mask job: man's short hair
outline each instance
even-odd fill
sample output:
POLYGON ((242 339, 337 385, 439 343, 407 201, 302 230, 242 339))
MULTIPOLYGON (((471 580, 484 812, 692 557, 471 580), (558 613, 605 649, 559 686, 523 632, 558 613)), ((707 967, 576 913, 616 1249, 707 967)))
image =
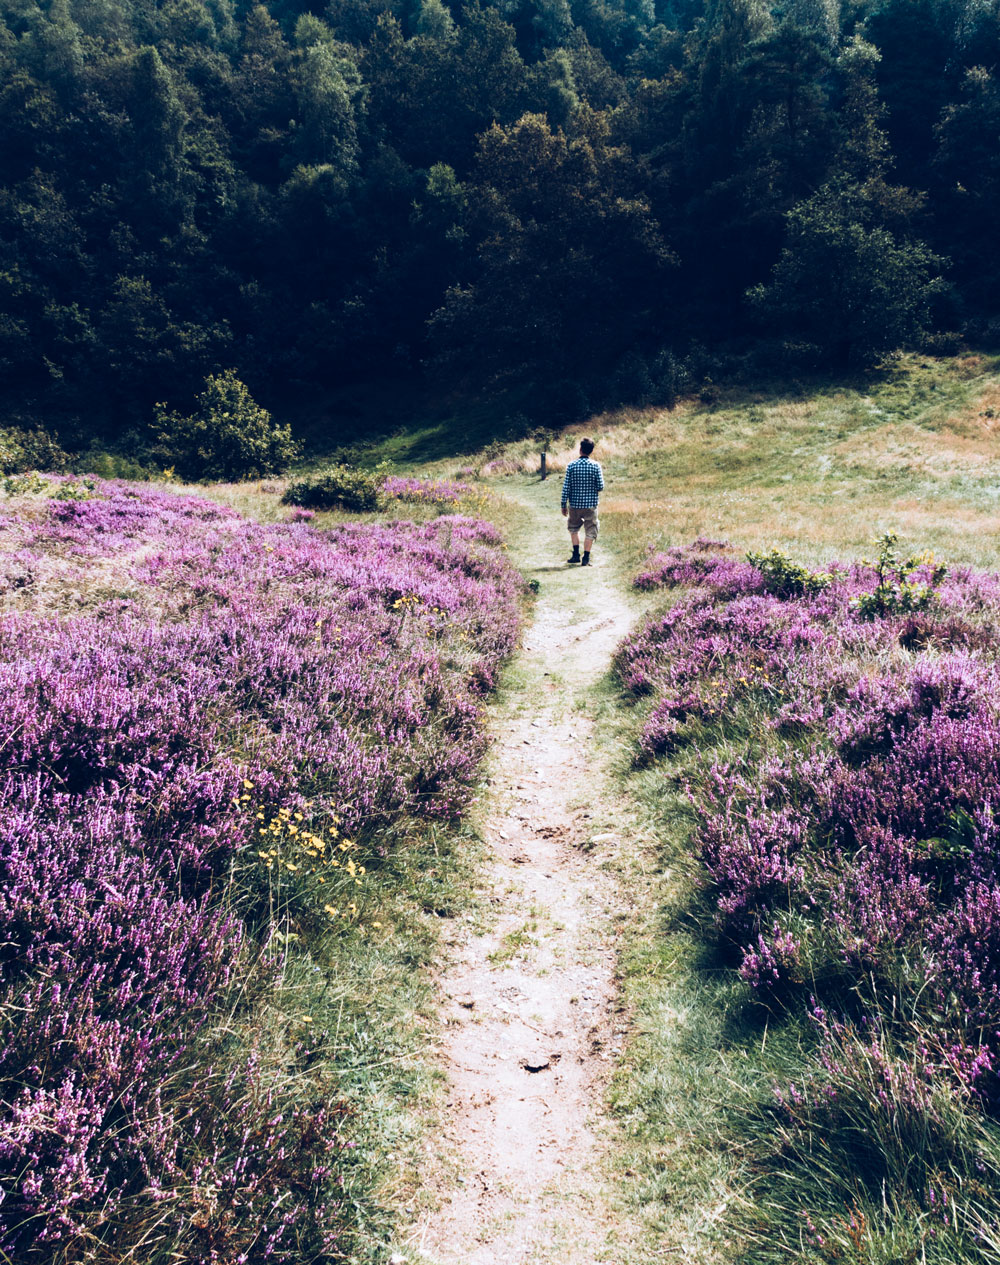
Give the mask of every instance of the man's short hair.
POLYGON ((580 451, 582 456, 588 456, 593 452, 595 445, 594 441, 589 438, 583 438, 580 442, 580 451))

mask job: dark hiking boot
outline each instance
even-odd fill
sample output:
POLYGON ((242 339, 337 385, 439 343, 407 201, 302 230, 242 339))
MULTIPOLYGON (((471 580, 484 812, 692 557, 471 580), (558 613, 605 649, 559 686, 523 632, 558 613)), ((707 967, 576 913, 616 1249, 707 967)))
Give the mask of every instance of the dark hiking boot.
POLYGON ((574 548, 572 554, 566 561, 571 564, 576 564, 581 562, 580 552, 578 548, 574 548))
POLYGON ((581 562, 581 566, 589 566, 591 565, 589 552, 585 552, 582 557, 581 562))

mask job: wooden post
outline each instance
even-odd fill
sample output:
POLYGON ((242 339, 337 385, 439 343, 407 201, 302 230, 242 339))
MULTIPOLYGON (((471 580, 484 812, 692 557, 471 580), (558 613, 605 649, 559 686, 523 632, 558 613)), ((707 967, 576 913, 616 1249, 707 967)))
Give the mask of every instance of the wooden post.
POLYGON ((541 481, 545 481, 547 477, 547 454, 545 449, 543 448, 540 455, 540 469, 541 481))

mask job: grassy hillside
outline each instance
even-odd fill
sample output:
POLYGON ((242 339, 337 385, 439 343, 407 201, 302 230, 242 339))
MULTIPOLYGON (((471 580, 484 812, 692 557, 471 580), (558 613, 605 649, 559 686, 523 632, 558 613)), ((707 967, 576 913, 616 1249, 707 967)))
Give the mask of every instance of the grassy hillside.
MULTIPOLYGON (((688 399, 675 410, 632 411, 601 416, 565 434, 593 434, 610 483, 601 508, 607 536, 630 564, 637 562, 647 547, 693 539, 697 534, 727 537, 750 549, 779 544, 816 561, 867 547, 873 536, 890 527, 918 548, 935 548, 957 561, 994 562, 1000 512, 1000 362, 983 356, 944 361, 909 358, 869 382, 769 392, 723 392, 709 402, 688 399)), ((526 444, 508 450, 533 469, 538 463, 526 444)), ((555 453, 556 470, 574 453, 567 442, 555 453)))
MULTIPOLYGON (((550 513, 553 567, 565 557, 559 476, 583 432, 595 436, 608 479, 597 558, 626 586, 656 552, 703 536, 733 542, 722 561, 749 589, 711 595, 723 620, 728 601, 760 598, 742 553, 779 546, 812 569, 868 552, 877 533, 897 531, 905 554, 931 550, 948 565, 998 566, 1000 361, 968 357, 937 361, 910 358, 866 382, 745 393, 704 391, 674 408, 601 414, 551 441, 549 483, 538 484, 536 442, 473 444, 482 418, 385 419, 386 438, 352 455, 403 478, 358 529, 342 511, 305 514, 281 502, 288 480, 191 488, 23 476, 6 480, 1 532, 13 707, 2 769, 13 814, 2 855, 31 967, 7 983, 3 1069, 20 1131, 5 1152, 19 1198, 6 1202, 0 1245, 12 1259, 75 1259, 85 1242, 97 1261, 151 1260, 181 1243, 189 1257, 381 1259, 410 1180, 396 1162, 411 1124, 403 1109, 425 1083, 417 1053, 430 1015, 420 965, 431 959, 438 921, 461 908, 474 842, 460 823, 484 743, 481 703, 513 641, 517 586, 493 528, 471 525, 465 514, 493 520, 515 541, 527 514, 550 513), (182 988, 150 968, 135 976, 156 1039, 144 1046, 131 997, 103 987, 101 971, 146 947, 116 940, 117 913, 154 900, 172 929, 162 975, 181 951, 182 988), (297 812, 312 832, 365 865, 364 884, 308 855, 309 882, 299 872, 297 812), (282 1156, 268 1167, 231 1123, 238 1109, 282 1156), (83 861, 93 851, 120 879, 111 893, 83 861), (440 478, 466 485, 456 505, 434 500, 440 478), (298 1196, 278 1215, 275 1191, 290 1181, 298 1196), (82 1060, 92 1080, 83 1098, 71 1075, 82 1060), (290 1111, 272 1127, 270 1086, 290 1111), (49 682, 31 707, 26 682, 49 682)), ((807 1156, 816 1120, 775 1116, 773 1085, 798 1083, 824 1039, 839 1058, 849 1043, 839 1028, 817 1036, 810 1019, 760 982, 775 963, 800 1003, 841 948, 797 954, 784 936, 803 937, 769 896, 747 939, 722 943, 704 873, 712 852, 696 828, 712 815, 706 799, 692 815, 688 784, 701 795, 706 764, 723 759, 754 787, 763 759, 785 753, 771 723, 791 701, 745 667, 756 651, 736 639, 716 665, 688 673, 706 714, 692 719, 663 686, 676 669, 661 643, 640 645, 652 684, 630 700, 606 682, 603 739, 655 848, 634 873, 638 906, 623 966, 634 1025, 613 1098, 626 1141, 617 1174, 625 1216, 643 1221, 653 1253, 684 1251, 694 1259, 903 1261, 962 1249, 990 1261, 989 1200, 977 1202, 951 1238, 924 1205, 1000 1168, 1000 1150, 973 1087, 923 1122, 950 1131, 955 1146, 924 1149, 919 1183, 898 1167, 889 1174, 891 1217, 859 1186, 852 1202, 847 1151, 824 1152, 834 1198, 802 1208, 788 1189, 821 1190, 807 1156), (789 1155, 766 1150, 781 1128, 789 1155)), ((889 633, 838 650, 797 687, 819 701, 792 746, 804 751, 848 692, 871 677, 905 693, 914 657, 967 651, 991 665, 992 601, 966 593, 962 627, 947 642, 932 619, 910 649, 889 633)), ((849 601, 873 581, 862 568, 837 611, 802 615, 836 638, 850 633, 849 601)), ((668 605, 705 589, 697 564, 647 600, 668 605)), ((938 868, 971 844, 951 817, 940 826, 938 868)), ((901 1059, 897 1029, 868 1059, 901 1059)), ((802 781, 771 779, 774 797, 804 795, 802 781)), ((975 724, 992 723, 991 694, 979 690, 975 724)), ((964 1029, 955 1046, 978 1067, 979 1048, 964 1029)), ((834 907, 835 883, 810 892, 834 907)), ((774 606, 775 628, 793 607, 774 606)), ((832 867, 821 847, 813 870, 832 867)))
MULTIPOLYGON (((642 569, 670 577, 651 602, 681 606, 672 638, 641 634, 622 661, 645 664, 603 726, 626 795, 655 843, 623 966, 635 1026, 612 1095, 622 1132, 618 1173, 623 1216, 645 1224, 649 1259, 675 1253, 700 1262, 873 1262, 997 1260, 995 1189, 1000 1141, 994 1121, 993 973, 998 948, 987 889, 994 846, 988 811, 991 760, 977 764, 995 729, 994 651, 997 623, 992 580, 963 580, 960 566, 997 567, 1000 383, 995 360, 965 358, 949 361, 908 360, 865 383, 687 401, 675 410, 606 414, 564 434, 548 461, 557 473, 573 456, 577 434, 593 434, 608 477, 599 550, 626 582, 642 569), (873 537, 897 531, 904 553, 934 552, 954 574, 926 614, 887 613, 855 629, 850 602, 877 585, 871 570, 858 569, 826 607, 755 596, 760 577, 741 562, 743 550, 784 549, 809 568, 874 554, 873 537), (755 829, 776 848, 798 832, 813 842, 761 885, 751 844, 755 829), (874 859, 826 850, 825 838, 883 830, 889 813, 895 841, 874 859), (733 541, 734 550, 685 555, 656 569, 647 555, 699 536, 733 541), (890 712, 889 757, 874 764, 862 736, 890 712), (982 667, 967 707, 947 702, 971 654, 982 667), (784 642, 790 622, 826 646, 813 660, 784 642), (813 752, 832 762, 823 777, 795 772, 813 752), (934 773, 937 747, 951 751, 945 774, 934 773), (928 682, 941 705, 913 701, 928 682), (924 809, 903 808, 917 781, 924 809), (785 803, 801 806, 801 818, 781 823, 785 803), (744 604, 771 603, 745 625, 744 604), (758 817, 774 815, 772 842, 758 817), (969 764, 959 756, 969 728, 969 764)), ((525 494, 539 464, 535 446, 523 443, 490 450, 472 463, 491 487, 525 494)), ((551 496, 553 559, 563 547, 558 478, 529 498, 551 496)))

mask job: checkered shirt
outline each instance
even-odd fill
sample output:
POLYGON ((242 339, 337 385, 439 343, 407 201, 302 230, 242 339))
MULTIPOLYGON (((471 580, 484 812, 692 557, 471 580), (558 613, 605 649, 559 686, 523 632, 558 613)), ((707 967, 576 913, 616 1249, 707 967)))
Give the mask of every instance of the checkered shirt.
POLYGON ((562 492, 562 506, 570 505, 573 509, 590 508, 597 508, 600 491, 605 488, 601 464, 581 456, 567 467, 562 492))

